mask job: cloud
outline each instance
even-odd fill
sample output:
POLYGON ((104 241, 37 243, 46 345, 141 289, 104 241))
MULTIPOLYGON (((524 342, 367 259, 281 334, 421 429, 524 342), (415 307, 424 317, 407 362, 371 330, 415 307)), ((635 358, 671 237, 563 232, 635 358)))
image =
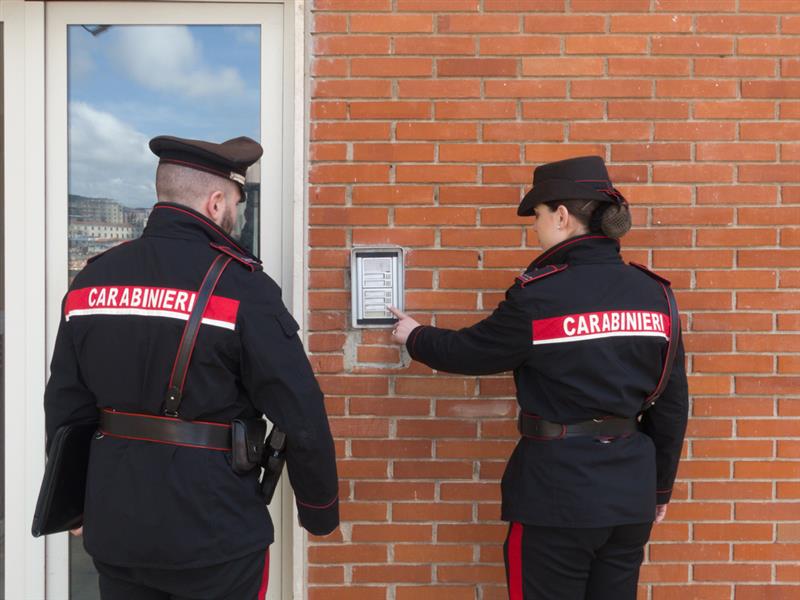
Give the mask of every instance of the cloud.
POLYGON ((151 206, 155 201, 154 175, 157 159, 149 150, 147 136, 108 112, 101 111, 85 102, 71 102, 69 108, 69 193, 98 197, 112 198, 131 206, 151 206))
POLYGON ((260 26, 234 26, 231 27, 234 39, 239 43, 245 45, 260 45, 260 26))
POLYGON ((111 50, 112 60, 135 81, 145 87, 153 90, 184 95, 193 98, 224 98, 231 95, 242 94, 245 90, 245 84, 238 71, 232 67, 212 67, 204 63, 201 47, 186 26, 131 26, 116 28, 115 44, 111 50))

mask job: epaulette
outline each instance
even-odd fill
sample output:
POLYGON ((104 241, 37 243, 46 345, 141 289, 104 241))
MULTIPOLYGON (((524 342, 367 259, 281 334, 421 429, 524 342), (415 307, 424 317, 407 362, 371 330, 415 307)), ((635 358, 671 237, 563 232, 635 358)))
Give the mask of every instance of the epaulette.
POLYGON ((109 248, 102 252, 91 257, 87 259, 87 265, 95 261, 109 252, 118 248, 134 240, 126 240, 109 248))
POLYGON ((629 264, 645 273, 651 277, 667 285, 671 285, 670 281, 656 273, 652 271, 643 265, 635 262, 630 262, 629 264))
POLYGON ((565 270, 569 266, 566 264, 562 264, 558 265, 548 265, 544 267, 533 269, 522 274, 516 277, 516 281, 520 284, 520 287, 524 287, 533 282, 565 270))
POLYGON ((248 256, 228 246, 215 243, 210 243, 211 247, 225 254, 230 256, 243 265, 248 268, 251 272, 255 271, 259 271, 263 269, 261 262, 257 259, 248 256))

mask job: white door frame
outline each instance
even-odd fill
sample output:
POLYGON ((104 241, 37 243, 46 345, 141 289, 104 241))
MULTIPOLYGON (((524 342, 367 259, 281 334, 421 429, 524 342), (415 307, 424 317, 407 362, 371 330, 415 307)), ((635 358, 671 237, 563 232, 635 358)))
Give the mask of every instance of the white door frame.
MULTIPOLYGON (((66 25, 71 23, 138 24, 226 24, 249 23, 262 25, 261 64, 261 137, 264 147, 261 176, 261 253, 265 268, 283 288, 285 301, 302 326, 305 314, 305 290, 304 111, 304 0, 259 0, 181 2, 34 2, 19 0, 0 0, 0 21, 4 22, 5 168, 6 350, 5 355, 6 441, 5 598, 40 598, 64 600, 68 598, 68 537, 64 534, 37 541, 30 536, 30 525, 44 462, 44 425, 42 397, 58 322, 60 301, 67 287, 67 180, 66 25), (280 85, 275 86, 275 73, 280 74, 280 85), (25 413, 18 413, 21 401, 25 413)), ((296 521, 291 487, 284 484, 271 509, 278 531, 271 559, 270 598, 303 598, 305 594, 305 534, 296 521)))

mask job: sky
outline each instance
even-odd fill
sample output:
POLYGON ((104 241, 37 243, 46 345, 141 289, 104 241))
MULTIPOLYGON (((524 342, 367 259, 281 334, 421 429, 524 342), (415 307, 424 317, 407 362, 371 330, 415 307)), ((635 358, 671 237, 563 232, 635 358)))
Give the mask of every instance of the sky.
POLYGON ((260 118, 260 27, 256 25, 214 26, 114 26, 95 37, 81 25, 69 26, 68 96, 69 116, 69 193, 94 197, 112 198, 132 207, 148 207, 155 202, 154 178, 157 159, 148 148, 149 139, 161 134, 219 142, 245 134, 259 142, 260 118))

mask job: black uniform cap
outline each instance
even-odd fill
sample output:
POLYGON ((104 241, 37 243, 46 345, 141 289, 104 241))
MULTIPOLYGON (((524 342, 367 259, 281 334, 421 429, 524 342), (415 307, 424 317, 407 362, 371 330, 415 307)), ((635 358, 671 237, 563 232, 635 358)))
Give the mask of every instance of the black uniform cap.
POLYGON ((152 152, 160 158, 160 163, 171 163, 207 172, 233 181, 243 188, 247 169, 261 157, 263 150, 260 144, 248 137, 243 136, 228 140, 222 143, 214 143, 205 141, 179 138, 171 136, 158 136, 150 140, 149 145, 152 152))
POLYGON ((533 176, 533 187, 523 198, 517 210, 518 216, 527 216, 532 214, 536 206, 546 202, 572 200, 592 200, 620 204, 627 203, 621 193, 614 188, 602 157, 596 156, 583 156, 545 164, 535 168, 533 176))

